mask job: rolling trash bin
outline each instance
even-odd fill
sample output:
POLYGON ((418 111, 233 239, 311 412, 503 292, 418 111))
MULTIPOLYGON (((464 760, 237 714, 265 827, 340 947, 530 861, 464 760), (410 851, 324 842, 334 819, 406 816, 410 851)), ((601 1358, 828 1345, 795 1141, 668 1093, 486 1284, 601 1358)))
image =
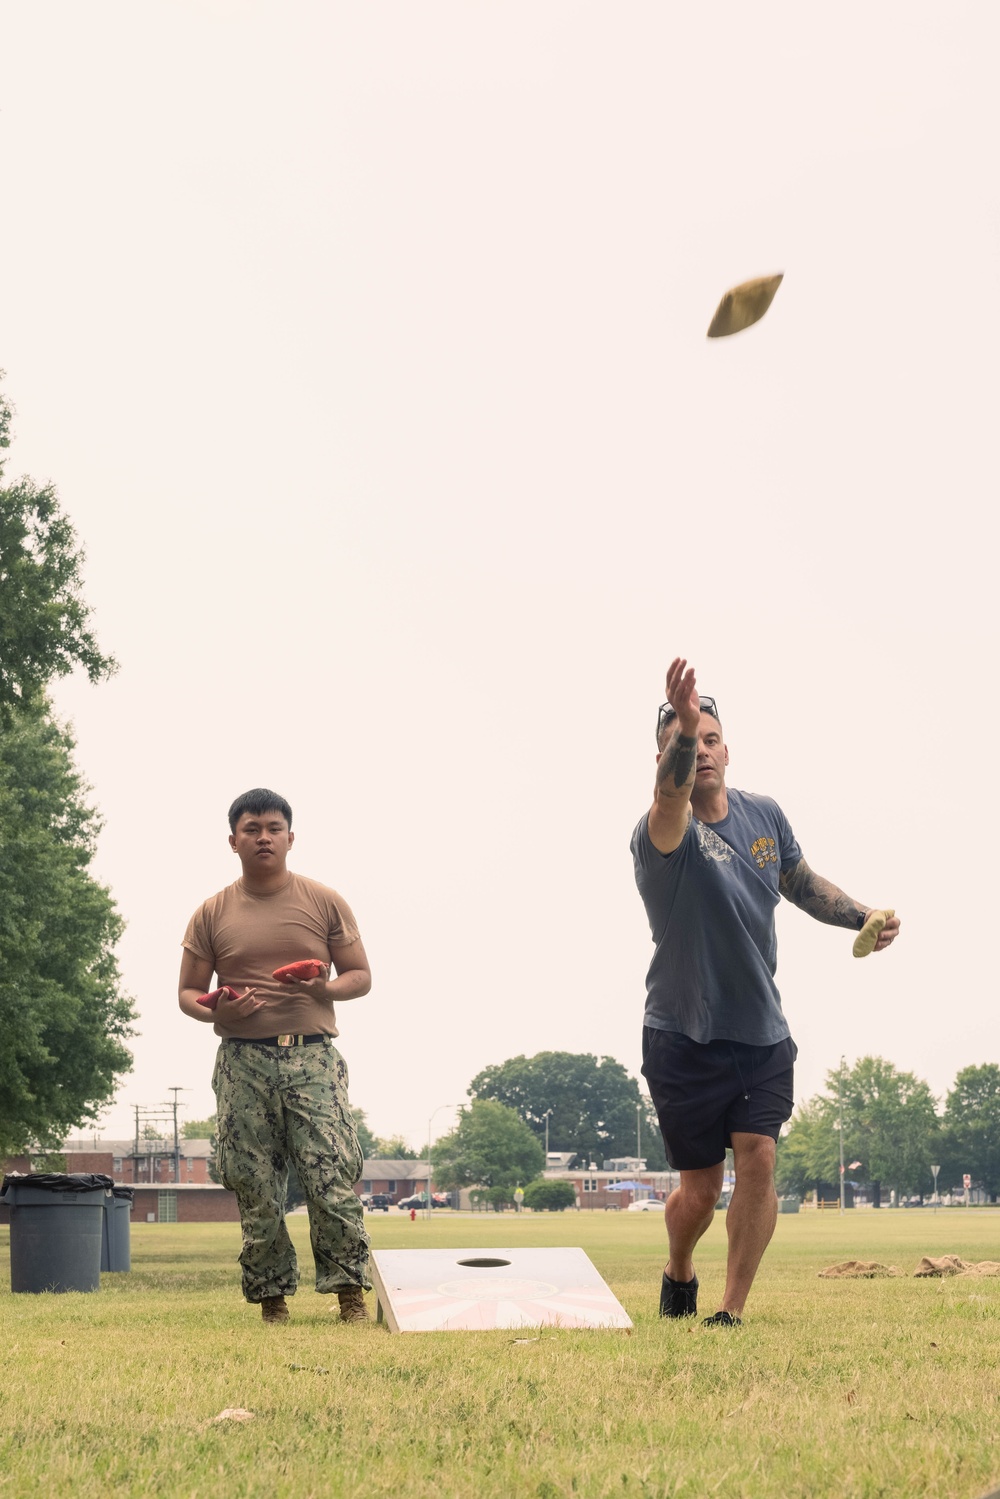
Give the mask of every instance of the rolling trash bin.
POLYGON ((130 1218, 134 1196, 134 1187, 114 1184, 109 1195, 105 1195, 103 1202, 102 1242, 100 1268, 101 1272, 129 1272, 131 1268, 130 1253, 130 1218))
POLYGON ((2 1196, 10 1208, 11 1291, 16 1292, 89 1292, 99 1289, 105 1194, 114 1186, 112 1179, 104 1174, 74 1173, 31 1173, 21 1176, 4 1176, 2 1196))

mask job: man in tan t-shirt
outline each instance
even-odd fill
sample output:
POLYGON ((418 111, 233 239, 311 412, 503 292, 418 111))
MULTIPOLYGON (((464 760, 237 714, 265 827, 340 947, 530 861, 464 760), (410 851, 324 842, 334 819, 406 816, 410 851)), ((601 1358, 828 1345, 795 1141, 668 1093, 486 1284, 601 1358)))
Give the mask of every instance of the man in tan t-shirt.
POLYGON ((265 1322, 287 1321, 286 1295, 294 1294, 298 1280, 296 1256, 283 1218, 289 1164, 294 1167, 306 1198, 318 1292, 337 1292, 343 1321, 367 1319, 363 1293, 370 1285, 362 1205, 353 1188, 363 1172, 362 1155, 349 1107, 347 1066, 332 1041, 338 1034, 333 1003, 363 996, 372 987, 369 965, 351 909, 337 892, 286 868, 293 841, 291 806, 273 791, 258 787, 237 799, 230 809, 230 845, 241 861, 242 877, 209 899, 194 913, 185 932, 179 986, 179 1006, 190 1018, 213 1025, 221 1040, 212 1082, 218 1099, 217 1162, 222 1181, 237 1195, 243 1232, 243 1290, 247 1301, 261 1304, 265 1322), (325 965, 317 978, 284 983, 272 977, 274 969, 311 957, 325 965), (212 974, 239 997, 223 992, 214 1011, 197 1002, 212 988, 212 974))

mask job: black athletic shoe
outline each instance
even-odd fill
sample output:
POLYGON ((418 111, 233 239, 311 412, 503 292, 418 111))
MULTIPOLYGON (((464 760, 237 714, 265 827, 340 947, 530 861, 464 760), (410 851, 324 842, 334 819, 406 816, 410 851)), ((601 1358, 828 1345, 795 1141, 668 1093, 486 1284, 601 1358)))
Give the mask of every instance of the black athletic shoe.
POLYGON ((661 1288, 659 1310, 660 1317, 677 1318, 697 1315, 697 1302, 698 1280, 696 1275, 689 1282, 678 1282, 672 1279, 664 1271, 661 1288))
POLYGON ((741 1319, 727 1311, 721 1310, 710 1317, 703 1319, 702 1325, 709 1327, 737 1327, 742 1325, 741 1319))

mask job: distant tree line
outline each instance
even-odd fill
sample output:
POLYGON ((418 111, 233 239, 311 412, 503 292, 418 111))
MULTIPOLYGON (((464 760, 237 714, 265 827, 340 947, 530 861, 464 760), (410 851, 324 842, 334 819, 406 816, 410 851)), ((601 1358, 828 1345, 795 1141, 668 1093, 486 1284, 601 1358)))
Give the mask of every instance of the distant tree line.
POLYGON ((901 1196, 928 1195, 933 1191, 932 1163, 939 1165, 938 1190, 945 1192, 961 1187, 964 1174, 994 1202, 1000 1192, 1000 1064, 971 1065, 959 1072, 941 1110, 927 1083, 880 1057, 868 1056, 848 1068, 828 1072, 825 1089, 797 1111, 778 1145, 776 1181, 780 1192, 803 1194, 833 1187, 839 1192, 840 1128, 843 1124, 843 1156, 848 1180, 869 1190, 875 1205, 880 1205, 884 1193, 893 1189, 901 1196))

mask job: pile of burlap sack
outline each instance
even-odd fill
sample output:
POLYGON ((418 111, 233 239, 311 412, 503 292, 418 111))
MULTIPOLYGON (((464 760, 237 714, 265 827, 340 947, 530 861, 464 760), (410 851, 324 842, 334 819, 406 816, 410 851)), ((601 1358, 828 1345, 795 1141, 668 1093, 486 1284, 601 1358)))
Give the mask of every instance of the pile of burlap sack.
MULTIPOLYGON (((923 1256, 913 1274, 916 1278, 961 1276, 984 1277, 1000 1277, 1000 1261, 966 1262, 954 1255, 945 1255, 938 1258, 923 1256)), ((888 1266, 874 1261, 848 1260, 828 1267, 818 1273, 820 1278, 855 1278, 870 1279, 899 1276, 903 1273, 896 1266, 888 1266)))

